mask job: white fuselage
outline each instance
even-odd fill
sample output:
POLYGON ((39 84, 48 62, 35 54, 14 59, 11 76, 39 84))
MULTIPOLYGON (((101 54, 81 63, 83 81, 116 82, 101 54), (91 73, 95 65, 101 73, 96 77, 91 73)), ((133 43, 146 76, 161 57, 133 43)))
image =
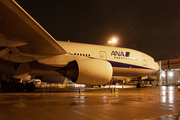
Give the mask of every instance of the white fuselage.
POLYGON ((124 48, 114 47, 106 46, 94 45, 88 44, 76 43, 70 42, 58 41, 58 42, 70 55, 74 55, 83 57, 87 57, 93 59, 101 59, 110 62, 113 68, 113 76, 132 77, 144 76, 157 71, 159 68, 158 64, 155 62, 153 58, 146 54, 135 50, 124 48))

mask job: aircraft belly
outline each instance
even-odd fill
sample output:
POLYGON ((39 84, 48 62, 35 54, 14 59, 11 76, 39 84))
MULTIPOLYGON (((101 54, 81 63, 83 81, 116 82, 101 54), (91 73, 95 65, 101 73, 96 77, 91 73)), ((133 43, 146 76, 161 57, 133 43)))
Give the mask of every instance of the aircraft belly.
POLYGON ((146 75, 152 73, 152 70, 150 69, 146 69, 132 68, 127 68, 117 67, 113 67, 113 76, 117 76, 130 77, 137 77, 146 75))
POLYGON ((53 75, 51 76, 56 75, 62 75, 59 73, 54 71, 42 70, 32 70, 30 73, 30 75, 42 76, 45 75, 53 75))

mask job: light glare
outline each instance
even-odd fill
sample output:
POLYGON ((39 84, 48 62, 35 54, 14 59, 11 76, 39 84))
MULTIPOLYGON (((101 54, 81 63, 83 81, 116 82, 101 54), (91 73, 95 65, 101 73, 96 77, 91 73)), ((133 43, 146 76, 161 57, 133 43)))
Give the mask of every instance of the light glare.
POLYGON ((112 43, 116 43, 117 40, 114 38, 112 39, 112 43))
POLYGON ((160 75, 163 77, 165 77, 165 73, 164 72, 160 75))
POLYGON ((173 72, 169 72, 168 74, 171 78, 173 76, 173 72))

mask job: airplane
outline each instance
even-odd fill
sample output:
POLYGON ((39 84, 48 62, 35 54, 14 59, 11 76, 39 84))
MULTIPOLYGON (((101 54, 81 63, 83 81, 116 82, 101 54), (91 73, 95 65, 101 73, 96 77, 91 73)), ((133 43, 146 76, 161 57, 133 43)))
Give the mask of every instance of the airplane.
MULTIPOLYGON (((55 40, 52 36, 29 15, 18 3, 13 0, 0 0, 0 74, 1 84, 2 88, 7 91, 11 91, 14 89, 17 91, 22 91, 25 89, 29 92, 34 91, 35 87, 34 83, 29 83, 25 84, 19 81, 30 75, 45 76, 57 76, 60 78, 69 78, 75 83, 90 85, 103 85, 107 83, 111 80, 112 76, 131 77, 138 77, 140 78, 147 75, 158 71, 159 66, 152 57, 146 54, 136 50, 124 48, 109 46, 95 45, 79 43, 60 41, 55 40)), ((58 82, 58 79, 52 79, 48 82, 58 82)))

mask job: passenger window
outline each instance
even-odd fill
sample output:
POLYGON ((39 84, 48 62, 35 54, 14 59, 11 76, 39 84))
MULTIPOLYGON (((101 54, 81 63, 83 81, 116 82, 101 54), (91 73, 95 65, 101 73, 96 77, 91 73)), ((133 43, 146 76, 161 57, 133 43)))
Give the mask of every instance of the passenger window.
POLYGON ((79 55, 79 53, 76 54, 79 55))
POLYGON ((79 55, 82 56, 82 54, 79 55))
POLYGON ((76 53, 73 54, 76 55, 76 53))

